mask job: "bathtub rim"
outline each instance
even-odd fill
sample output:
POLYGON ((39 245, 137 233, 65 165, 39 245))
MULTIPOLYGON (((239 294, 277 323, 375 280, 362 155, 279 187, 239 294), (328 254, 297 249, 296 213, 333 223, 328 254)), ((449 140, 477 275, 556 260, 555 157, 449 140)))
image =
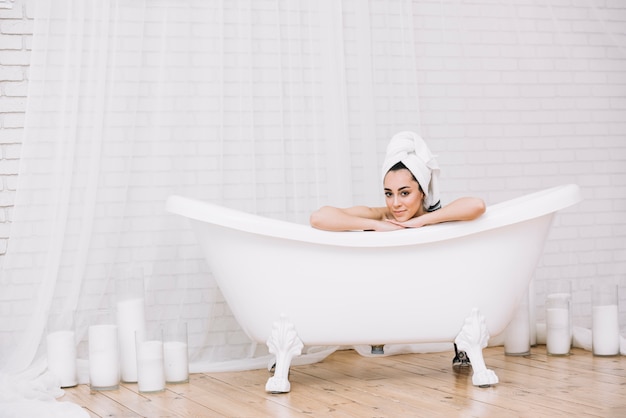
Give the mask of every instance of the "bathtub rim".
POLYGON ((457 238, 528 220, 556 212, 576 204, 582 200, 579 186, 575 184, 565 184, 524 195, 488 206, 485 213, 474 221, 460 221, 431 225, 421 228, 379 233, 360 231, 338 232, 319 230, 309 226, 249 213, 192 198, 176 195, 169 196, 166 202, 166 211, 195 220, 250 233, 277 238, 299 241, 322 245, 360 247, 387 247, 423 244, 457 238))

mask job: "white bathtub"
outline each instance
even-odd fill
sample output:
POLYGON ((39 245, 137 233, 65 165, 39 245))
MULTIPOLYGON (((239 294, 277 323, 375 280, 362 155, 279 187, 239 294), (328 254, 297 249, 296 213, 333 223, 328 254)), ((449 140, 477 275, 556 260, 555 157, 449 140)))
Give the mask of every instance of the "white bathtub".
POLYGON ((277 361, 275 375, 267 382, 266 389, 271 392, 287 392, 291 389, 287 377, 292 357, 300 354, 303 345, 341 345, 437 342, 453 342, 470 357, 473 369, 473 384, 481 386, 498 383, 497 375, 485 367, 482 352, 490 335, 498 335, 507 326, 528 286, 539 258, 555 212, 581 201, 577 185, 565 185, 527 195, 488 207, 483 217, 469 222, 454 222, 391 232, 328 232, 301 225, 254 215, 179 196, 171 196, 167 202, 167 210, 191 219, 207 261, 222 292, 237 320, 249 337, 258 342, 266 342, 277 361))

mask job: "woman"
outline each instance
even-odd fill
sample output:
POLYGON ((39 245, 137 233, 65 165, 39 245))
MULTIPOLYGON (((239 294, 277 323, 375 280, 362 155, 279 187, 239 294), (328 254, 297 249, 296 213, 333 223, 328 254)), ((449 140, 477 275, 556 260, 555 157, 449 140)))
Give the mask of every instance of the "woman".
POLYGON ((469 197, 459 198, 443 208, 440 203, 438 185, 439 166, 422 138, 413 132, 400 132, 393 137, 388 146, 382 172, 386 207, 374 207, 358 206, 347 208, 325 206, 310 214, 310 224, 315 228, 332 231, 362 230, 389 231, 406 228, 414 228, 449 221, 472 220, 483 214, 485 210, 485 204, 481 199, 469 197))

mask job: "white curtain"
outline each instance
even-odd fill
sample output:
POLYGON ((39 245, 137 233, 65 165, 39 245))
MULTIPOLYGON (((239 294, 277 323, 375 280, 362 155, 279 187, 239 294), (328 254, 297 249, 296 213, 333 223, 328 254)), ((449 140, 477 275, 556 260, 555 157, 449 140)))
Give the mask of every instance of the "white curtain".
POLYGON ((44 333, 53 324, 75 328, 79 347, 79 358, 85 359, 85 340, 90 311, 114 308, 116 279, 124 279, 127 270, 137 272, 145 281, 148 322, 186 320, 193 363, 245 367, 245 360, 266 354, 265 348, 249 341, 232 318, 184 220, 163 211, 168 194, 181 194, 272 217, 307 224, 309 213, 320 205, 382 204, 378 166, 388 138, 401 129, 419 129, 415 52, 410 1, 322 0, 318 1, 240 0, 41 0, 36 3, 26 119, 18 187, 9 242, 0 277, 6 314, 13 330, 1 334, 0 370, 7 375, 45 367, 44 333))

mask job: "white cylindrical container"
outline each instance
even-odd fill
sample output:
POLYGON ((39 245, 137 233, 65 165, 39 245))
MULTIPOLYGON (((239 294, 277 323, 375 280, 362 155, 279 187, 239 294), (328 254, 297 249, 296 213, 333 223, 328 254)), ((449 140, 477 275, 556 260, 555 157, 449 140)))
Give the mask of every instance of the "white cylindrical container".
POLYGON ((60 330, 48 333, 46 339, 47 359, 48 369, 55 377, 60 387, 64 388, 76 386, 78 384, 77 373, 77 366, 76 359, 77 355, 74 331, 68 330, 60 330))
POLYGON ((545 345, 546 343, 546 324, 544 323, 539 323, 539 321, 536 325, 536 338, 537 344, 540 344, 545 345))
POLYGON ((537 322, 535 304, 535 282, 533 278, 530 282, 528 292, 528 299, 529 321, 529 328, 530 346, 532 347, 537 345, 537 341, 536 324, 537 322))
POLYGON ((188 382, 189 378, 188 363, 188 352, 187 327, 187 323, 175 323, 166 325, 164 332, 164 358, 165 378, 167 383, 181 383, 188 382))
POLYGON ((124 382, 137 382, 136 342, 135 337, 136 332, 145 333, 144 280, 143 273, 141 269, 135 266, 116 266, 112 274, 115 280, 117 303, 116 308, 116 312, 120 350, 121 380, 124 382))
POLYGON ((515 313, 513 318, 505 330, 506 334, 505 335, 504 347, 505 355, 518 356, 528 355, 530 352, 530 324, 528 300, 528 292, 526 292, 523 297, 515 313))
POLYGON ((568 294, 561 293, 557 294, 551 294, 546 297, 546 350, 548 355, 568 355, 570 351, 572 340, 571 314, 570 310, 571 296, 568 294))
POLYGON ((618 355, 620 351, 619 309, 618 306, 618 294, 617 285, 611 284, 599 284, 593 286, 592 305, 592 351, 594 356, 611 356, 618 355))
POLYGON ((117 328, 113 323, 110 313, 104 313, 106 320, 100 321, 94 320, 90 326, 88 331, 89 349, 89 372, 90 386, 92 390, 106 390, 117 389, 119 386, 120 374, 117 328))
POLYGON ((145 323, 144 298, 133 298, 117 302, 117 321, 120 349, 121 375, 121 380, 125 382, 137 382, 137 362, 135 332, 145 333, 145 323))
POLYGON ((148 332, 143 335, 136 333, 137 378, 138 392, 149 393, 159 392, 165 389, 165 375, 164 366, 163 343, 160 332, 148 332))

